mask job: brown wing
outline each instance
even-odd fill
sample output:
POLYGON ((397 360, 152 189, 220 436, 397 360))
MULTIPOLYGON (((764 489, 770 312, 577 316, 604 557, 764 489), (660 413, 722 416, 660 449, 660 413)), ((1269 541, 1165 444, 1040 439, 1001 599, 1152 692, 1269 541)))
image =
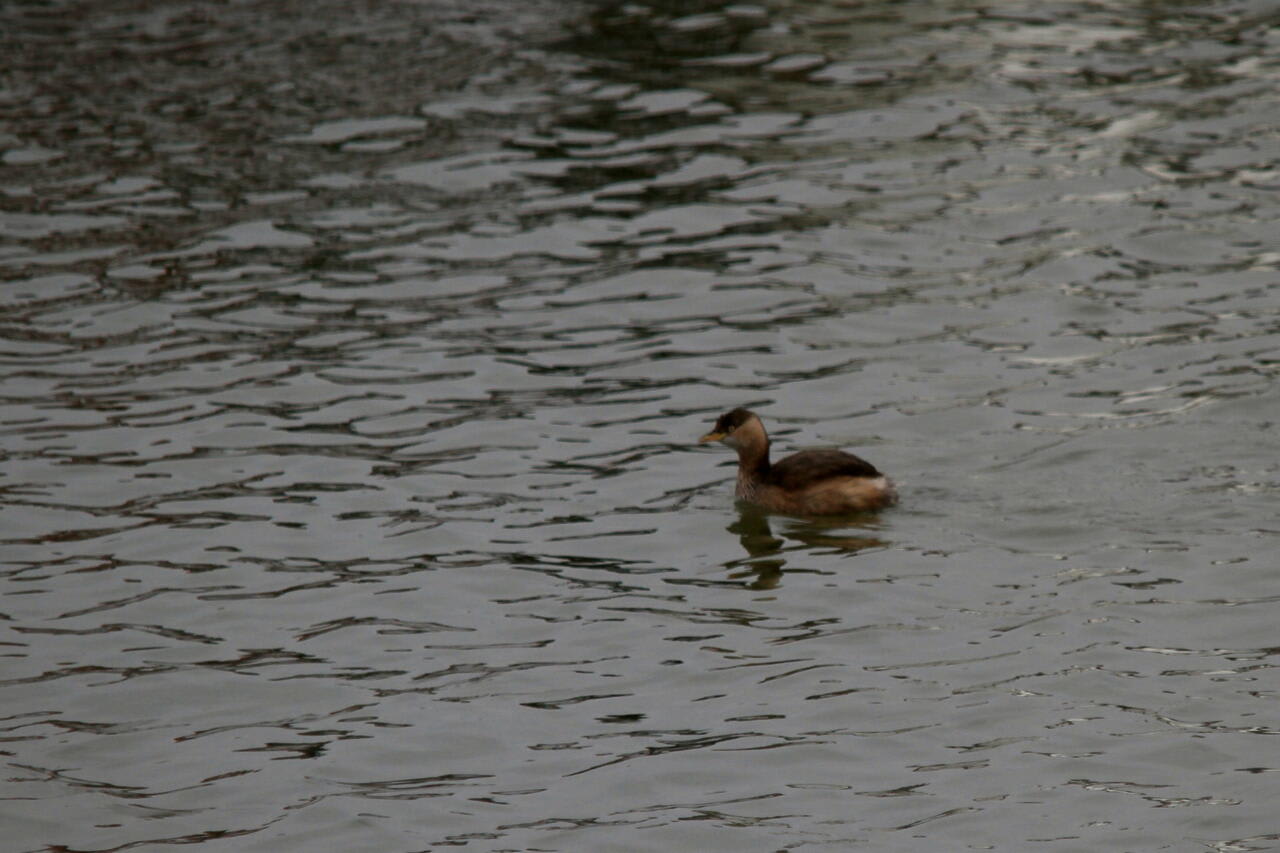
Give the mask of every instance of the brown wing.
POLYGON ((792 490, 806 487, 823 480, 838 477, 880 477, 880 473, 873 465, 857 456, 838 450, 809 450, 794 454, 773 465, 768 476, 769 481, 784 489, 792 490))

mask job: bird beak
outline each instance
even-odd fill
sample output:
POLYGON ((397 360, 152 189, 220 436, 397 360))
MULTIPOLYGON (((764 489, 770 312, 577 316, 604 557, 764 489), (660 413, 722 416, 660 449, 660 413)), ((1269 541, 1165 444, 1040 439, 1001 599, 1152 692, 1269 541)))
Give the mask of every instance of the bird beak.
POLYGON ((725 437, 725 433, 721 432, 714 432, 714 431, 702 436, 699 440, 699 443, 707 443, 720 441, 725 437))

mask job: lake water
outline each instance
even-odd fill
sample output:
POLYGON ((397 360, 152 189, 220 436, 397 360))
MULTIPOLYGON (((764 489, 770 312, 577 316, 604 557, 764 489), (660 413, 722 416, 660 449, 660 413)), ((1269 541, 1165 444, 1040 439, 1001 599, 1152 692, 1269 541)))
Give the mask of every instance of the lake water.
POLYGON ((12 851, 283 851, 1267 850, 1280 848, 1280 684, 1277 680, 1280 304, 1280 33, 1270 2, 662 2, 86 3, 57 0, 0 9, 0 653, 0 822, 12 851), (741 404, 761 412, 779 450, 835 445, 856 450, 899 481, 902 505, 877 515, 824 523, 764 515, 733 504, 731 452, 695 442, 719 413, 741 404))

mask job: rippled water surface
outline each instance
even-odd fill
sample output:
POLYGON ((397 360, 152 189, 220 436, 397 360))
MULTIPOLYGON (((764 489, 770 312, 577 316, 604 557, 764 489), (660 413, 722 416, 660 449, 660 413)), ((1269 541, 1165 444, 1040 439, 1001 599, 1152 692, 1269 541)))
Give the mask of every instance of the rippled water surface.
POLYGON ((1277 653, 1277 374, 1280 370, 1280 36, 1273 3, 643 2, 94 3, 54 0, 0 6, 0 652, 0 817, 9 849, 306 851, 1259 850, 1280 848, 1277 653), (903 504, 880 515, 819 524, 734 507, 730 452, 694 443, 718 413, 741 404, 760 410, 779 448, 852 447, 899 480, 903 504))

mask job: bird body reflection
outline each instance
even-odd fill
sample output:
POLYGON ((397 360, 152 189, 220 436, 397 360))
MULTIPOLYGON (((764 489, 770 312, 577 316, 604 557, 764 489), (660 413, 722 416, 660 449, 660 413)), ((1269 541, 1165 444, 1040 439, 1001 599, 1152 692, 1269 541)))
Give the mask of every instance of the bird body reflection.
POLYGON ((778 534, 771 527, 768 514, 759 508, 745 503, 740 506, 738 518, 726 529, 737 536, 747 556, 725 564, 734 579, 743 580, 753 589, 772 589, 781 582, 788 559, 788 552, 803 552, 813 548, 827 548, 851 554, 867 549, 887 547, 888 542, 868 532, 856 534, 848 531, 846 522, 835 519, 793 519, 784 523, 778 534))

